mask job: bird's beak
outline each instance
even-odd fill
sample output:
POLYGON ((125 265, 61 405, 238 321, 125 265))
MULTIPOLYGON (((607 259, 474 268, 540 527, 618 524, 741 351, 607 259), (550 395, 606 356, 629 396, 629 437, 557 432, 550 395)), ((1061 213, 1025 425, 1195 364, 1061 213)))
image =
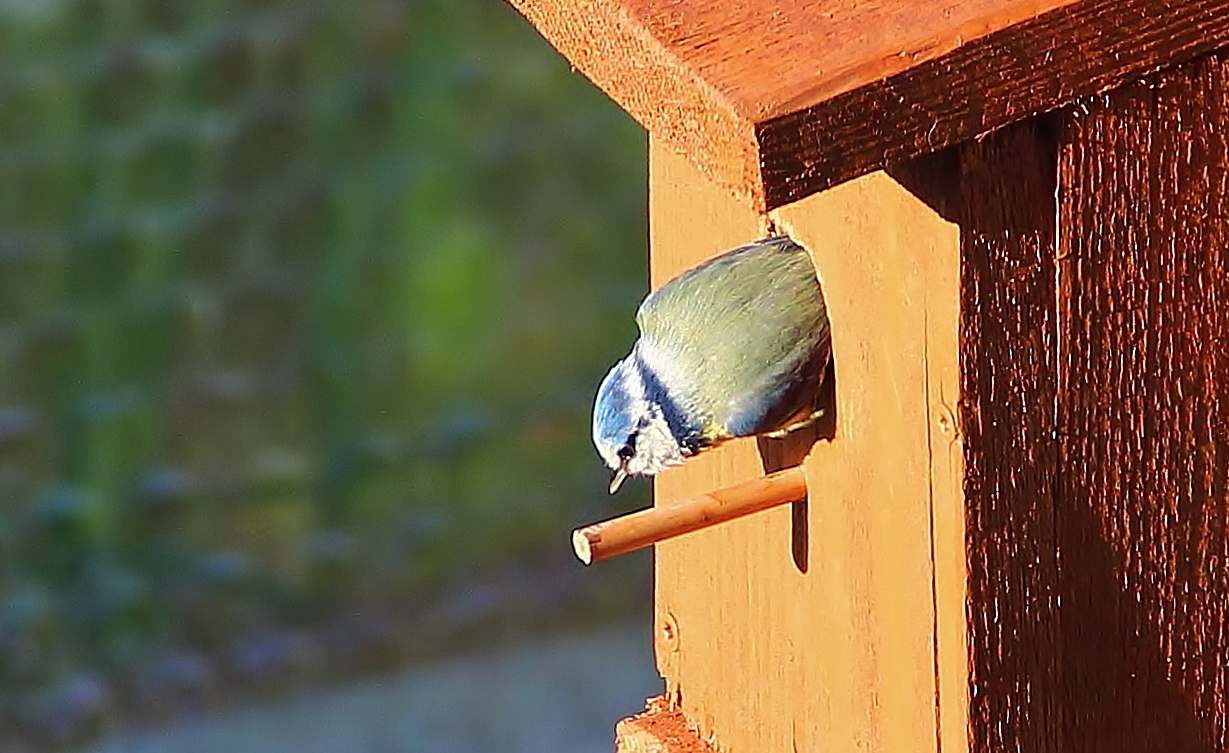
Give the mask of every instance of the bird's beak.
POLYGON ((627 468, 627 462, 625 459, 616 470, 614 476, 609 485, 609 493, 612 495, 617 492, 629 474, 627 468))

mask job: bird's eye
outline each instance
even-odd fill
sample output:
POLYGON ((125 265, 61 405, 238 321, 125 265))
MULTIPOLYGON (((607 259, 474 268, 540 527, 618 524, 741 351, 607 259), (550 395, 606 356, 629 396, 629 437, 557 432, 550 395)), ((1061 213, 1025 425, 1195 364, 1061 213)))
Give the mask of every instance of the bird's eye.
POLYGON ((632 433, 628 438, 626 444, 618 450, 617 454, 620 459, 625 461, 631 459, 635 453, 635 444, 637 433, 632 433))

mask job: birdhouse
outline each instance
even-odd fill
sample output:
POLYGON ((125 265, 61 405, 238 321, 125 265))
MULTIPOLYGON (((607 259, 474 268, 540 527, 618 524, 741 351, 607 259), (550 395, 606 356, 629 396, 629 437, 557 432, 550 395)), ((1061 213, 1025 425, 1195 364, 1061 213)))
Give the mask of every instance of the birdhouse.
POLYGON ((655 652, 666 693, 617 729, 620 752, 808 753, 814 751, 1223 751, 1229 749, 1229 52, 1229 0, 969 0, 965 2, 810 0, 511 0, 560 52, 649 131, 651 284, 726 250, 776 231, 808 249, 821 281, 831 323, 834 411, 829 432, 809 443, 737 440, 656 477, 656 509, 789 469, 806 483, 802 499, 659 543, 655 555, 655 652))

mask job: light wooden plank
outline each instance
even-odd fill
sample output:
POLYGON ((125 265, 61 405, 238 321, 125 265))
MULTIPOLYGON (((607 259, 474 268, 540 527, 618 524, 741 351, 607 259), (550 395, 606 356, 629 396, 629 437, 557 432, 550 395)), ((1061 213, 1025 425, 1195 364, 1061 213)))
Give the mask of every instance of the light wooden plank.
MULTIPOLYGON (((956 229, 886 176, 878 173, 775 214, 776 222, 812 251, 824 284, 833 326, 838 398, 836 439, 818 443, 804 463, 812 496, 805 521, 809 555, 797 562, 796 532, 790 510, 777 510, 657 547, 657 655, 668 692, 702 734, 726 752, 792 753, 796 750, 937 750, 943 734, 941 711, 963 719, 963 688, 949 689, 951 678, 967 678, 961 631, 946 621, 936 632, 935 600, 964 615, 959 469, 948 444, 935 451, 931 434, 944 415, 940 401, 958 401, 956 320, 958 241, 956 229)), ((700 260, 762 234, 762 218, 655 141, 651 150, 652 267, 655 285, 700 260)), ((761 474, 766 465, 752 440, 721 448, 657 479, 658 505, 761 474)))

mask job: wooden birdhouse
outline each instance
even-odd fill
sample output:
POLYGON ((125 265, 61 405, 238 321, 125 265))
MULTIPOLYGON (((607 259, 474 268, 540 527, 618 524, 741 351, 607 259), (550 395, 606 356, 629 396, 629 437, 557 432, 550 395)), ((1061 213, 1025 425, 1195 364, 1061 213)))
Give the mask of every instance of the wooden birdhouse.
POLYGON ((832 327, 835 409, 831 436, 801 448, 740 439, 656 479, 656 508, 801 464, 807 499, 663 542, 656 547, 656 660, 667 694, 618 728, 620 751, 771 753, 827 751, 1229 751, 1229 51, 1229 0, 883 0, 511 0, 562 54, 650 131, 651 280, 655 286, 707 257, 779 229, 809 249, 823 285, 832 327))

